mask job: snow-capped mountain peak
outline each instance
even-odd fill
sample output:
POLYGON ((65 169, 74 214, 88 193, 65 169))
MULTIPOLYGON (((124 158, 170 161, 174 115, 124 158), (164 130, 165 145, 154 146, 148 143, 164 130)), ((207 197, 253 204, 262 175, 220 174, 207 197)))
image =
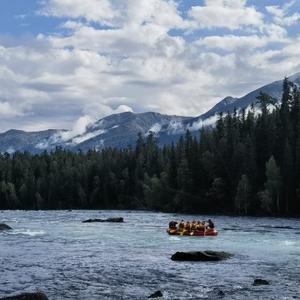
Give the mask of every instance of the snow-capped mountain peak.
MULTIPOLYGON (((5 152, 12 153, 16 151, 28 151, 36 153, 46 150, 51 150, 58 146, 75 151, 80 149, 84 151, 91 149, 95 149, 99 150, 108 147, 116 147, 121 148, 129 145, 134 146, 139 132, 146 136, 146 135, 152 132, 157 136, 160 144, 164 144, 174 142, 187 130, 197 133, 202 127, 214 125, 219 117, 220 113, 232 113, 235 108, 237 112, 251 109, 251 104, 257 102, 256 98, 260 92, 266 93, 280 101, 282 94, 282 86, 283 80, 279 80, 264 86, 249 93, 242 97, 238 98, 228 96, 219 102, 211 109, 205 113, 197 117, 188 117, 164 115, 156 112, 135 113, 127 112, 111 115, 101 119, 93 123, 85 124, 84 130, 48 130, 37 132, 27 132, 19 130, 11 130, 0 134, 0 152, 5 152)), ((300 86, 300 73, 297 73, 287 78, 292 82, 300 86)), ((255 112, 259 114, 259 109, 256 104, 255 112)))

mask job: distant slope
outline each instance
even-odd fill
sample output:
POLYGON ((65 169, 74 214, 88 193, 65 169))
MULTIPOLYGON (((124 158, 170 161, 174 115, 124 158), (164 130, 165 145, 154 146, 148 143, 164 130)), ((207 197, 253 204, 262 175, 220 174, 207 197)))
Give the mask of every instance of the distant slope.
POLYGON ((86 151, 90 149, 100 150, 106 147, 114 147, 121 148, 135 145, 138 133, 141 133, 146 136, 150 131, 156 134, 161 144, 168 143, 176 139, 175 135, 159 135, 163 128, 166 129, 173 124, 182 124, 185 120, 193 119, 188 117, 172 116, 151 112, 136 114, 128 112, 108 116, 87 127, 86 131, 82 134, 73 136, 70 131, 62 130, 51 130, 36 132, 26 132, 19 130, 10 130, 4 133, 0 134, 0 152, 5 152, 12 153, 16 151, 28 151, 34 153, 38 153, 47 150, 47 151, 55 149, 58 146, 71 150, 79 150, 86 151))
MULTIPOLYGON (((200 116, 203 120, 211 117, 221 112, 225 113, 229 112, 233 112, 234 108, 241 109, 239 110, 249 107, 253 103, 257 102, 256 96, 257 97, 261 91, 262 92, 266 93, 273 97, 279 101, 280 101, 282 94, 282 90, 283 80, 280 80, 264 86, 253 91, 240 98, 227 97, 214 106, 214 107, 204 114, 200 116)), ((289 77, 288 79, 298 85, 300 85, 300 72, 289 77)))
POLYGON ((53 135, 57 133, 57 130, 48 129, 50 130, 35 132, 27 132, 19 130, 10 130, 4 133, 0 133, 0 152, 5 152, 12 153, 18 151, 40 152, 37 146, 44 141, 50 139, 53 135))
MULTIPOLYGON (((159 133, 165 128, 171 124, 176 122, 180 123, 186 120, 192 119, 192 118, 176 116, 163 115, 158 113, 151 112, 136 114, 129 112, 112 115, 102 119, 90 126, 85 134, 91 134, 95 131, 101 133, 74 146, 75 149, 80 149, 84 151, 93 148, 100 149, 104 147, 115 147, 122 148, 131 145, 135 145, 138 133, 145 135, 151 131, 152 132, 158 135, 160 144, 164 144, 165 140, 161 137, 159 137, 159 133)), ((80 140, 80 136, 74 139, 80 140)))

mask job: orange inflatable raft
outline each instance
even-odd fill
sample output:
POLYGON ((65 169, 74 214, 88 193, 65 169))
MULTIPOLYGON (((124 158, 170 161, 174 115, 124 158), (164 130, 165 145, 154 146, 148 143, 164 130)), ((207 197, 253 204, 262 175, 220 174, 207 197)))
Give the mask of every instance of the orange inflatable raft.
POLYGON ((185 231, 180 231, 176 229, 167 229, 167 233, 170 235, 188 236, 216 236, 218 235, 218 231, 215 229, 197 230, 191 231, 183 230, 185 231))

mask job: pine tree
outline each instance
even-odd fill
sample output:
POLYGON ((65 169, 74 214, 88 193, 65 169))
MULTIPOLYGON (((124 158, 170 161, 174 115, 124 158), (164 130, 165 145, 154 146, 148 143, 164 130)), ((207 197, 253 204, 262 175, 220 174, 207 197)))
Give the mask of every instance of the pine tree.
POLYGON ((269 196, 272 201, 272 211, 278 213, 279 215, 280 211, 280 200, 281 180, 280 169, 279 169, 273 156, 272 155, 266 164, 266 177, 265 190, 269 196))
POLYGON ((265 93, 261 91, 260 91, 259 95, 256 97, 260 106, 262 112, 262 116, 266 116, 268 113, 268 106, 271 105, 275 105, 277 101, 276 100, 276 99, 265 93))
POLYGON ((240 215, 243 214, 247 215, 250 204, 251 190, 250 184, 247 175, 242 175, 237 187, 237 190, 235 200, 235 212, 240 215))

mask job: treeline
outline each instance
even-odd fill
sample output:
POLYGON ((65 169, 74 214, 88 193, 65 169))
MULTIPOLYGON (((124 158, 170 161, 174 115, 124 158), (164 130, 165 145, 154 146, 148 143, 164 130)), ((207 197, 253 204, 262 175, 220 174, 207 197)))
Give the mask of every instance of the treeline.
POLYGON ((300 93, 298 88, 285 79, 281 104, 277 104, 269 95, 261 93, 258 98, 261 113, 257 114, 254 106, 248 111, 236 112, 220 117, 215 127, 201 130, 199 138, 188 132, 175 144, 159 147, 153 133, 145 137, 139 134, 135 148, 119 149, 106 149, 100 152, 95 151, 73 153, 59 148, 50 153, 45 152, 39 155, 33 155, 26 153, 4 154, 0 155, 0 209, 128 209, 149 209, 174 212, 209 213, 284 215, 300 215, 300 93))

